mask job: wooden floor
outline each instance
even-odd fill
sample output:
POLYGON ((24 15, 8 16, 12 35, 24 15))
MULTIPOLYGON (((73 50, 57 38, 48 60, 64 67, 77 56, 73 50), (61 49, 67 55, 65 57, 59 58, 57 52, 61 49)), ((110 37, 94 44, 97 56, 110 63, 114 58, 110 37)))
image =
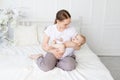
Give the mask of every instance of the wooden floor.
POLYGON ((115 80, 120 80, 120 56, 112 56, 114 57, 110 56, 99 56, 99 57, 105 66, 108 68, 112 75, 114 79, 115 80))

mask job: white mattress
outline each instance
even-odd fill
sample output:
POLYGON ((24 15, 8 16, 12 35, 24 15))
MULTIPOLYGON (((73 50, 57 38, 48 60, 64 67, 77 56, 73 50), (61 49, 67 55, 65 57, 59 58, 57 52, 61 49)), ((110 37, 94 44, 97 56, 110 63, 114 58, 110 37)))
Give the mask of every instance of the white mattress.
POLYGON ((107 68, 103 65, 97 56, 90 50, 86 44, 78 51, 76 51, 76 53, 78 65, 76 69, 72 71, 64 71, 58 68, 54 68, 53 70, 46 72, 41 71, 37 66, 34 61, 33 61, 28 58, 28 55, 34 53, 44 53, 40 47, 41 46, 24 47, 12 47, 0 46, 0 80, 113 80, 113 79, 110 73, 107 68))

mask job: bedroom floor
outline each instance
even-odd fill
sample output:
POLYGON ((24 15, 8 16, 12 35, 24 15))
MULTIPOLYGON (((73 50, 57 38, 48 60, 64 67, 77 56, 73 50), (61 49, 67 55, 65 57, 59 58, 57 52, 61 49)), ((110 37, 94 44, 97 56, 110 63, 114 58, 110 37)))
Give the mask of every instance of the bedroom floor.
POLYGON ((99 56, 99 57, 103 63, 110 71, 114 79, 115 80, 120 80, 120 56, 99 56))

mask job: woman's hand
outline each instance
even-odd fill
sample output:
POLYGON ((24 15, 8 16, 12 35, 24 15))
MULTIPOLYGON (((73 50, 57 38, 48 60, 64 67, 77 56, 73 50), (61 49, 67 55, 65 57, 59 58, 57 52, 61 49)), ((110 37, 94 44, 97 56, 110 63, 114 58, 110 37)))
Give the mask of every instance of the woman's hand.
POLYGON ((46 48, 45 48, 47 52, 51 53, 58 59, 60 59, 62 56, 64 52, 61 50, 57 48, 55 48, 51 46, 46 46, 46 48))
POLYGON ((63 52, 58 49, 54 49, 56 48, 49 50, 51 54, 52 53, 57 59, 60 59, 62 57, 63 53, 63 52))
POLYGON ((63 53, 63 51, 60 51, 60 50, 48 45, 49 39, 50 39, 49 36, 48 37, 45 33, 44 35, 42 44, 42 48, 47 52, 51 53, 58 59, 60 59, 62 57, 63 53))

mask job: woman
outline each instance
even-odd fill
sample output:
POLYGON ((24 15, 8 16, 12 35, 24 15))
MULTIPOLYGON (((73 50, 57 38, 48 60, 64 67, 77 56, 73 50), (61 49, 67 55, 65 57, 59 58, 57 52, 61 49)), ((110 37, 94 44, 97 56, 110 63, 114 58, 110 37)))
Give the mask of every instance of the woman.
POLYGON ((47 53, 44 57, 39 55, 39 57, 37 57, 37 64, 40 69, 44 71, 48 71, 53 69, 56 66, 62 69, 67 71, 71 71, 71 70, 75 69, 76 65, 76 63, 75 59, 71 56, 66 57, 62 59, 61 58, 64 53, 62 52, 58 49, 51 47, 49 43, 53 41, 53 40, 57 40, 57 43, 64 43, 64 44, 66 48, 71 47, 73 47, 75 49, 79 49, 80 47, 79 45, 75 44, 71 44, 66 41, 70 41, 76 34, 77 33, 74 27, 69 26, 69 25, 71 22, 71 16, 68 11, 64 10, 59 10, 61 11, 58 11, 56 15, 55 24, 47 27, 48 28, 44 31, 43 44, 42 42, 42 47, 47 53))

